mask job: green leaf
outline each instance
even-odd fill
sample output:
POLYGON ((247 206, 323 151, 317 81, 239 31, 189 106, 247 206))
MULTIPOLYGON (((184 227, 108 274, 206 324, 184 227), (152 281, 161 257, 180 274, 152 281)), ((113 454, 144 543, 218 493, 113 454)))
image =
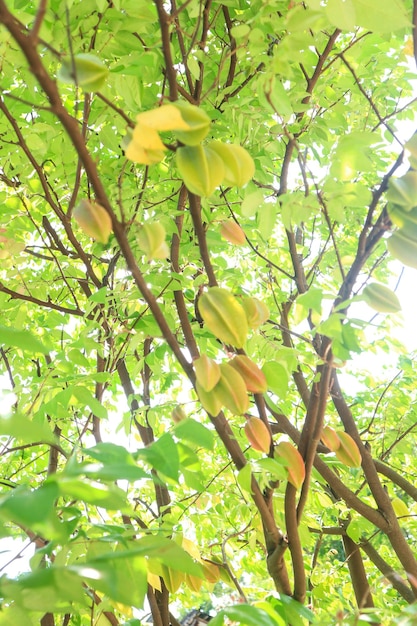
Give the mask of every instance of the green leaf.
POLYGON ((404 28, 409 28, 411 24, 404 4, 401 0, 392 0, 382 3, 377 0, 352 0, 356 13, 356 25, 377 32, 392 32, 404 28))
POLYGON ((225 622, 224 618, 227 618, 245 626, 285 626, 279 616, 274 617, 261 609, 255 607, 248 604, 242 604, 229 607, 220 611, 215 618, 212 619, 210 623, 213 626, 222 626, 225 622))
POLYGON ((49 350, 42 342, 31 333, 25 330, 21 330, 1 325, 0 328, 0 344, 20 349, 26 352, 31 352, 35 353, 48 354, 49 350))
POLYGON ((214 444, 214 436, 212 431, 195 420, 188 418, 175 425, 173 432, 178 438, 208 449, 212 449, 214 444))
POLYGON ((328 0, 326 8, 326 15, 330 22, 336 27, 342 30, 353 30, 355 26, 356 13, 355 9, 354 0, 328 0))
POLYGON ((274 361, 268 361, 263 365, 262 370, 266 377, 268 385, 268 388, 281 398, 284 398, 287 392, 289 381, 289 376, 287 370, 281 363, 274 361))
POLYGON ((168 478, 178 482, 179 474, 179 459, 177 447, 171 435, 166 433, 145 449, 138 451, 135 456, 144 460, 152 466, 156 470, 168 478))
POLYGON ((5 435, 13 437, 22 443, 34 443, 38 442, 49 443, 57 443, 56 438, 47 424, 37 420, 36 417, 34 419, 30 419, 20 413, 13 413, 10 417, 0 418, 0 435, 5 435))

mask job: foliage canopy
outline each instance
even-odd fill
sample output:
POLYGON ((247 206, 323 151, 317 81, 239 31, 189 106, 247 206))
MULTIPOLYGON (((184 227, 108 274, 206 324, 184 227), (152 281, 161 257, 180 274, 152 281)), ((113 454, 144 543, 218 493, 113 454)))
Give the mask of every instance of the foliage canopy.
POLYGON ((394 336, 400 302, 391 290, 402 263, 417 268, 417 145, 412 126, 416 110, 412 6, 407 0, 183 0, 52 0, 0 2, 0 151, 0 310, 2 493, 0 508, 3 538, 24 539, 31 557, 26 574, 0 578, 0 625, 139 625, 145 598, 155 626, 177 625, 183 612, 198 605, 218 613, 212 623, 220 626, 226 618, 245 625, 415 624, 417 587, 416 388, 412 357, 394 336))

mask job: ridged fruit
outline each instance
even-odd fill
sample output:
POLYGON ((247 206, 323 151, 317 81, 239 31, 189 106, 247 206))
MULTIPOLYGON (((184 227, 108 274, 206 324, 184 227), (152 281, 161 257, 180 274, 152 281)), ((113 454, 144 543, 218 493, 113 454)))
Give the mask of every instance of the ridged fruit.
POLYGON ((189 129, 189 124, 184 120, 179 107, 173 104, 166 104, 151 110, 145 111, 137 115, 136 120, 141 127, 147 127, 155 130, 159 132, 174 130, 185 130, 189 129))
POLYGON ((178 109, 186 125, 184 129, 179 128, 174 130, 174 136, 182 143, 187 146, 197 146, 207 135, 211 125, 211 121, 207 113, 200 108, 185 101, 178 101, 170 105, 178 109))
POLYGON ((222 183, 224 176, 224 167, 222 159, 213 151, 206 147, 198 145, 196 146, 185 146, 177 149, 176 154, 176 161, 179 172, 188 190, 195 195, 206 197, 211 195, 218 186, 222 183))
POLYGON ((417 205, 416 198, 417 200, 417 171, 411 170, 406 173, 406 174, 399 178, 390 178, 388 186, 388 190, 386 196, 388 200, 394 204, 402 206, 406 210, 410 210, 417 205))
POLYGON ((403 207, 396 205, 392 204, 388 204, 387 209, 388 214, 392 223, 396 226, 400 228, 405 228, 408 234, 417 237, 417 207, 412 208, 410 211, 406 211, 403 207))
POLYGON ((169 256, 169 250, 165 238, 166 234, 165 229, 161 223, 157 222, 150 223, 144 223, 139 229, 137 235, 137 240, 140 247, 146 255, 148 259, 162 259, 169 256))
POLYGON ((173 419, 174 423, 178 423, 186 419, 187 417, 184 410, 181 405, 176 405, 173 409, 171 413, 172 421, 173 419))
POLYGON ((304 481, 305 477, 305 466, 304 461, 300 454, 293 444, 284 440, 276 446, 274 454, 285 461, 288 473, 288 480, 296 489, 300 488, 304 481))
POLYGON ((199 384, 206 392, 210 392, 220 380, 221 373, 219 364, 212 359, 203 354, 197 359, 193 363, 196 375, 196 378, 199 384))
POLYGON ((336 456, 341 462, 349 467, 360 467, 361 463, 361 455, 358 447, 356 443, 351 436, 347 433, 343 431, 336 431, 340 441, 340 446, 335 452, 336 456))
POLYGON ((104 244, 106 244, 112 231, 112 222, 110 216, 104 208, 100 205, 87 199, 82 199, 74 209, 73 216, 84 232, 96 240, 104 244))
POLYGON ((181 571, 175 570, 165 565, 162 565, 162 575, 165 584, 167 588, 170 593, 174 593, 178 590, 185 578, 185 574, 181 571))
POLYGON ((417 269, 417 239, 409 237, 405 229, 400 229, 392 234, 390 238, 387 241, 387 248, 393 257, 397 259, 405 265, 417 269))
POLYGON ((223 404, 222 399, 218 396, 216 392, 216 387, 209 392, 205 391, 203 387, 196 380, 196 390, 199 397, 200 402, 203 407, 208 413, 214 417, 218 415, 223 408, 223 404))
POLYGON ((384 285, 376 283, 369 283, 364 289, 362 293, 364 299, 370 307, 379 312, 397 312, 401 310, 401 306, 397 296, 394 292, 384 285))
POLYGON ((246 243, 246 239, 245 234, 241 227, 233 220, 226 220, 221 223, 220 228, 220 232, 222 237, 231 243, 237 245, 242 245, 246 243))
POLYGON ((198 306, 200 314, 208 328, 216 337, 225 343, 238 348, 242 348, 246 340, 248 328, 245 311, 238 301, 236 297, 227 290, 219 287, 210 287, 200 298, 198 302, 198 306))
POLYGON ((196 576, 188 574, 186 574, 185 577, 185 582, 188 587, 193 591, 197 593, 198 592, 200 591, 201 585, 202 587, 204 580, 196 576))
POLYGON ((252 158, 244 147, 234 144, 228 144, 218 141, 213 141, 208 144, 209 148, 215 151, 223 161, 225 169, 224 183, 228 185, 241 187, 247 184, 253 178, 255 171, 255 165, 252 158))
POLYGON ((256 298, 247 296, 239 300, 245 312, 249 328, 256 329, 269 319, 270 313, 268 308, 263 302, 256 298))
POLYGON ((238 372, 227 363, 220 364, 221 376, 219 382, 211 393, 214 393, 221 401, 223 406, 224 406, 232 413, 236 415, 240 415, 246 412, 249 407, 249 398, 244 380, 238 372))
POLYGON ((86 92, 94 92, 98 91, 104 86, 108 73, 108 69, 98 57, 89 53, 81 53, 76 55, 71 59, 64 60, 58 74, 58 79, 62 82, 76 84, 82 88, 86 92))
POLYGON ((262 394, 266 392, 268 387, 265 375, 262 371, 250 358, 245 355, 236 355, 229 363, 242 377, 249 392, 262 394))
POLYGON ((333 428, 329 426, 324 426, 321 436, 321 440, 323 441, 324 445, 328 447, 330 451, 335 452, 340 447, 341 443, 339 438, 336 432, 333 428))
POLYGON ((256 417, 252 416, 247 419, 244 429, 246 436, 252 448, 265 453, 269 453, 271 442, 271 435, 263 421, 256 417))
POLYGON ((220 577, 220 569, 216 564, 209 561, 203 559, 201 562, 202 568, 206 579, 208 583, 213 584, 219 581, 220 577))

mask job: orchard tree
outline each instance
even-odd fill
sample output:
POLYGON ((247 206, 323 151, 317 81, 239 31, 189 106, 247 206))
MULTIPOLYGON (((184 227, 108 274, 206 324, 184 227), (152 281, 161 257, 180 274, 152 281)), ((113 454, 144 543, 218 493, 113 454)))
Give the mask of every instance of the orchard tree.
POLYGON ((187 610, 204 606, 218 626, 228 620, 249 626, 381 624, 414 624, 417 617, 416 383, 413 360, 395 336, 395 325, 401 324, 400 303, 394 292, 404 264, 417 268, 417 142, 414 133, 416 60, 413 55, 417 10, 409 0, 66 0, 0 0, 0 217, 0 251, 1 485, 2 546, 9 551, 0 581, 0 626, 139 625, 148 610, 155 626, 177 626, 187 610), (26 570, 14 577, 9 567, 23 555, 26 570))

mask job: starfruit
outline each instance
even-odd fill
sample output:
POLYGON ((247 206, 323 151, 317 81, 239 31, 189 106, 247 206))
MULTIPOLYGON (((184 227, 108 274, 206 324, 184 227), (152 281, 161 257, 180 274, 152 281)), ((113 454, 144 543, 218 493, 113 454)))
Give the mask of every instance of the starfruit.
POLYGON ((170 106, 175 107, 180 113, 187 127, 180 127, 175 128, 173 134, 180 142, 187 146, 197 146, 206 137, 210 129, 211 121, 208 115, 201 108, 184 101, 177 101, 170 106))
POLYGON ((275 456, 284 460, 285 462, 288 474, 288 480, 296 489, 300 488, 304 481, 305 477, 305 466, 304 461, 298 450, 294 446, 291 442, 283 441, 276 446, 274 452, 275 456))
POLYGON ((268 308, 263 302, 256 298, 247 296, 239 300, 245 312, 249 328, 256 329, 264 323, 269 319, 270 313, 268 308))
POLYGON ((64 59, 58 74, 58 79, 62 82, 75 84, 79 86, 86 92, 94 92, 98 91, 104 86, 108 73, 108 69, 99 58, 92 54, 88 53, 81 53, 76 55, 71 59, 64 59))
POLYGON ((397 312, 402 309, 398 298, 394 292, 384 285, 376 283, 371 283, 366 285, 362 293, 364 299, 370 307, 379 312, 397 312))
POLYGON ((352 437, 347 433, 343 431, 336 431, 340 441, 340 446, 335 452, 336 456, 341 462, 349 467, 360 467, 361 463, 361 455, 358 447, 356 443, 352 437))
POLYGON ((197 359, 193 363, 196 375, 196 378, 200 386, 207 392, 211 391, 219 381, 221 373, 219 365, 212 359, 203 354, 197 359))
POLYGON ((417 269, 417 238, 411 237, 409 235, 405 229, 400 229, 392 234, 390 238, 387 241, 387 248, 393 257, 397 259, 405 265, 417 269))
POLYGON ((226 220, 221 223, 220 228, 220 232, 222 237, 231 243, 237 245, 242 245, 246 243, 246 239, 245 234, 241 227, 233 220, 226 220))
POLYGON ((212 562, 204 559, 201 562, 203 572, 208 583, 213 584, 219 581, 220 577, 220 571, 219 566, 212 562))
POLYGON ((271 442, 271 435, 267 427, 261 419, 253 416, 250 416, 247 420, 244 428, 246 436, 252 448, 265 453, 269 453, 271 442))
POLYGON ((196 576, 188 574, 186 574, 185 577, 185 582, 188 587, 193 591, 197 593, 198 592, 200 591, 201 585, 202 587, 204 580, 196 576))
POLYGON ((184 410, 181 405, 177 405, 172 409, 171 414, 171 416, 174 423, 179 423, 187 418, 186 414, 184 410))
POLYGON ((162 575, 165 585, 170 593, 174 593, 178 590, 185 578, 185 573, 173 569, 165 565, 162 565, 162 575))
POLYGON ((106 244, 112 231, 112 223, 110 215, 107 212, 101 205, 86 199, 82 199, 74 209, 73 216, 85 233, 101 243, 106 244))
POLYGON ((249 407, 249 398, 247 394, 246 386, 244 380, 238 372, 227 363, 220 364, 221 376, 219 381, 212 392, 221 400, 223 406, 225 406, 232 414, 239 415, 245 413, 249 407))
POLYGON ((198 146, 185 146, 177 149, 176 154, 176 161, 179 172, 188 190, 192 193, 199 196, 210 196, 218 186, 222 183, 224 176, 224 167, 222 159, 212 150, 207 147, 198 146))
POLYGON ((223 161, 225 170, 224 182, 228 185, 241 187, 247 184, 253 178, 255 171, 255 165, 253 159, 243 147, 235 144, 228 144, 218 141, 213 141, 208 144, 209 148, 215 151, 223 161))
POLYGON ((340 448, 341 443, 336 431, 330 426, 325 426, 322 431, 321 438, 324 444, 324 445, 328 447, 330 451, 334 452, 340 448))
POLYGON ((165 239, 166 234, 163 225, 159 222, 153 222, 151 223, 144 223, 139 229, 137 235, 137 239, 139 246, 146 255, 148 259, 163 259, 169 257, 169 249, 165 239))
POLYGON ((268 387, 265 375, 262 371, 250 358, 245 355, 236 355, 229 363, 233 368, 237 370, 242 377, 249 392, 262 394, 266 392, 268 387))
POLYGON ((242 348, 246 340, 248 330, 248 326, 245 311, 235 296, 225 289, 218 287, 210 287, 207 292, 203 293, 198 302, 198 306, 201 316, 208 328, 215 336, 226 344, 234 346, 238 348, 242 348))
POLYGON ((189 130, 190 126, 184 119, 180 109, 177 104, 170 103, 138 114, 136 120, 139 126, 149 128, 159 132, 166 131, 181 130, 179 129, 189 130))
POLYGON ((205 391, 205 389, 196 380, 196 390, 200 401, 202 406, 208 413, 214 417, 219 414, 223 407, 223 403, 221 399, 216 392, 216 387, 209 392, 205 391))
POLYGON ((399 178, 390 178, 388 185, 388 190, 386 195, 388 200, 394 204, 402 206, 407 211, 411 210, 413 207, 417 206, 417 171, 411 170, 406 173, 406 174, 399 178))

